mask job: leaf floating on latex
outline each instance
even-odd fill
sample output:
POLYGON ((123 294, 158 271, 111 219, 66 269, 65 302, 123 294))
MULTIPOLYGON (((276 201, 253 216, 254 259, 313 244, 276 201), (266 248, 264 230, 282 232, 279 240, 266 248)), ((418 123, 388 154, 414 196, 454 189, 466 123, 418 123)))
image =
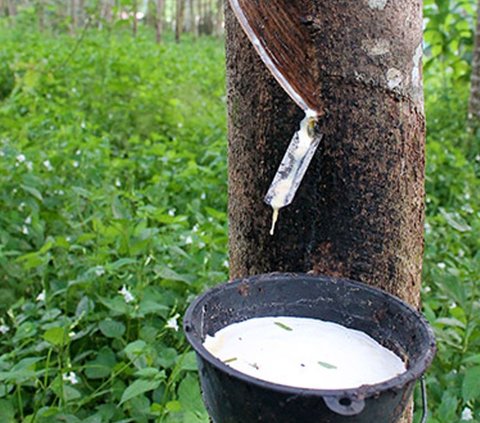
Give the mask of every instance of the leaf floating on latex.
POLYGON ((274 324, 283 329, 288 331, 292 331, 293 329, 287 325, 281 322, 274 322, 274 324))
POLYGON ((327 369, 332 370, 337 369, 337 367, 329 363, 321 361, 318 361, 318 364, 323 367, 327 369))

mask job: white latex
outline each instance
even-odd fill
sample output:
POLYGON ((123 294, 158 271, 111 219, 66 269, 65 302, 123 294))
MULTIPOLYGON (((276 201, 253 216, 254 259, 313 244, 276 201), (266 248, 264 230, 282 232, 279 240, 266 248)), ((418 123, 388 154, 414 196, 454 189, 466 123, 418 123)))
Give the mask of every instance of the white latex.
POLYGON ((266 381, 294 387, 317 389, 341 389, 356 388, 362 385, 379 383, 392 378, 406 371, 403 361, 391 351, 383 347, 367 334, 330 322, 306 318, 286 317, 265 317, 252 319, 225 327, 212 337, 207 336, 204 345, 208 351, 231 367, 241 372, 266 381))

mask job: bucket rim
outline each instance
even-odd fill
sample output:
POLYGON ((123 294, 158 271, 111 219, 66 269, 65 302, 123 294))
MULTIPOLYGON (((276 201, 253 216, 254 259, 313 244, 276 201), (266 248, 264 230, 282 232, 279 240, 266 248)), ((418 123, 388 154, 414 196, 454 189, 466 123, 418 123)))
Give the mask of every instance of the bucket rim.
POLYGON ((355 400, 362 400, 377 395, 381 392, 391 390, 400 390, 406 385, 420 379, 432 362, 436 352, 436 344, 433 330, 423 314, 401 299, 383 290, 364 283, 345 278, 340 278, 323 275, 316 275, 301 273, 270 273, 235 279, 215 286, 198 295, 186 310, 183 320, 183 329, 188 342, 199 356, 213 366, 232 377, 239 379, 244 382, 262 388, 293 396, 333 397, 338 398, 346 397, 355 400), (357 388, 337 389, 314 389, 288 386, 259 379, 241 372, 229 366, 212 354, 203 345, 203 341, 190 329, 194 310, 209 296, 221 291, 227 287, 231 289, 253 282, 289 280, 294 278, 326 283, 339 283, 360 288, 375 295, 396 303, 401 309, 414 315, 423 329, 428 340, 428 347, 417 361, 405 372, 395 377, 379 383, 370 385, 363 385, 357 388))

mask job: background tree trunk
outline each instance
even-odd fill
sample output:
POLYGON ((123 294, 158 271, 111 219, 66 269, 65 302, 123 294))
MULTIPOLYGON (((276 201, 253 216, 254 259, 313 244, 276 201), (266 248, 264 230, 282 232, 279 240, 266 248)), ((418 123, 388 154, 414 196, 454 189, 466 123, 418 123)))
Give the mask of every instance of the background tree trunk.
POLYGON ((78 18, 77 11, 77 1, 79 0, 70 0, 70 30, 71 34, 75 33, 78 26, 78 22, 77 19, 78 18))
POLYGON ((16 5, 15 0, 7 0, 7 4, 8 12, 9 17, 15 17, 17 13, 17 9, 16 5))
POLYGON ((176 0, 176 11, 175 32, 175 41, 178 42, 180 41, 181 35, 183 31, 184 11, 184 0, 176 0))
POLYGON ((216 5, 215 29, 215 32, 217 36, 221 36, 223 33, 223 0, 217 0, 216 5))
POLYGON ((161 44, 163 32, 163 21, 164 9, 165 1, 163 0, 157 0, 156 3, 156 42, 161 44))
POLYGON ((475 42, 473 54, 471 77, 471 83, 469 105, 468 121, 470 130, 476 130, 480 125, 480 0, 479 0, 477 8, 477 23, 475 37, 475 42))
POLYGON ((138 28, 137 14, 138 10, 138 0, 133 0, 132 3, 132 20, 133 18, 132 25, 132 33, 135 38, 137 36, 138 28))
POLYGON ((44 0, 37 0, 35 4, 37 10, 37 14, 39 30, 42 32, 45 30, 45 5, 44 0))
POLYGON ((305 5, 305 16, 297 22, 310 28, 315 50, 311 65, 318 76, 318 91, 325 113, 320 125, 324 138, 292 205, 281 211, 275 236, 268 235, 273 212, 263 202, 263 198, 303 114, 278 85, 257 56, 227 5, 226 10, 229 135, 229 242, 231 278, 270 272, 312 272, 346 277, 380 287, 418 307, 423 254, 425 125, 421 71, 422 47, 422 0, 364 0, 356 2, 336 1, 331 2, 299 0, 305 5))

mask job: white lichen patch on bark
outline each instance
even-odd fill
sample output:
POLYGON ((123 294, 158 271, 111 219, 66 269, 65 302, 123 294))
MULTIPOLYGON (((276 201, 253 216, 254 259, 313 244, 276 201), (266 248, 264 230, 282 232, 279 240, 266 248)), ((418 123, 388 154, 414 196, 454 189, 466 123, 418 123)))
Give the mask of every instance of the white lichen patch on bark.
POLYGON ((415 50, 412 61, 413 61, 413 65, 411 75, 411 85, 413 100, 423 105, 423 92, 422 75, 421 71, 422 67, 423 49, 422 43, 420 43, 415 50))
POLYGON ((383 10, 386 6, 388 2, 388 0, 368 0, 368 4, 370 8, 378 10, 383 10))
POLYGON ((395 68, 389 68, 386 75, 388 88, 392 90, 396 88, 401 84, 403 80, 403 76, 400 70, 399 70, 395 68))
POLYGON ((390 41, 383 39, 378 39, 374 40, 362 40, 362 48, 366 51, 369 56, 377 56, 384 55, 390 52, 390 41))
POLYGON ((421 86, 421 69, 423 53, 423 47, 421 42, 416 49, 413 58, 412 79, 412 83, 413 87, 416 87, 421 86))

